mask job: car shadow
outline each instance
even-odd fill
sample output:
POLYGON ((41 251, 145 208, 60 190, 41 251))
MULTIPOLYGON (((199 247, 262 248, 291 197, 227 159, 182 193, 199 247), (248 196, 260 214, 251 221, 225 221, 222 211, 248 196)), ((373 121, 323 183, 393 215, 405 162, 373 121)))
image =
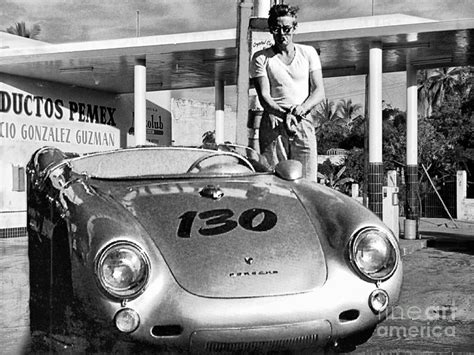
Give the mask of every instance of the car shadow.
POLYGON ((474 236, 472 233, 460 234, 459 233, 455 234, 448 232, 430 232, 427 238, 427 247, 432 248, 438 249, 443 251, 447 251, 467 254, 468 255, 474 255, 474 236))

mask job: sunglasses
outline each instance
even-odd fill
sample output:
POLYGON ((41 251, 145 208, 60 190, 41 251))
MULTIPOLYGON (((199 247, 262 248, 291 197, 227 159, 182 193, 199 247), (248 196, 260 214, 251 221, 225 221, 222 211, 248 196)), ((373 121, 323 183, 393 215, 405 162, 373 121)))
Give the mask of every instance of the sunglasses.
POLYGON ((295 26, 281 26, 283 27, 276 26, 272 26, 274 27, 270 27, 270 32, 274 34, 277 34, 281 32, 285 34, 288 34, 294 30, 295 26))

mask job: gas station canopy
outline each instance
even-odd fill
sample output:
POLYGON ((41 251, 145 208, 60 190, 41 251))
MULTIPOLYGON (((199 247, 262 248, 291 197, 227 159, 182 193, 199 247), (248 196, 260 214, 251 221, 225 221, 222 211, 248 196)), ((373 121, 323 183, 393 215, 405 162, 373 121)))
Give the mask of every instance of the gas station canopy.
MULTIPOLYGON (((134 89, 134 66, 138 60, 146 59, 146 91, 153 91, 208 87, 214 86, 216 80, 223 80, 226 85, 237 85, 237 33, 235 29, 187 33, 180 34, 61 44, 49 44, 36 41, 35 45, 18 48, 10 47, 5 39, 8 35, 1 32, 0 73, 29 77, 41 81, 49 81, 117 93, 132 93, 134 89)), ((312 45, 320 52, 324 77, 369 74, 369 49, 372 42, 379 42, 383 50, 383 72, 406 71, 407 56, 417 69, 439 67, 472 65, 474 61, 474 18, 443 21, 438 21, 398 14, 300 23, 295 36, 295 42, 312 45)), ((250 22, 251 30, 259 32, 266 32, 266 19, 252 18, 250 22)))

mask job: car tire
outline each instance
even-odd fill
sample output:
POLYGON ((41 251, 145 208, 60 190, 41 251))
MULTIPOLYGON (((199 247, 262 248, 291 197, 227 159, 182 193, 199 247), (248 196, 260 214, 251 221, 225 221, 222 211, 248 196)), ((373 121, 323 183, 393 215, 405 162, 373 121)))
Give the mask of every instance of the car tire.
POLYGON ((65 224, 60 224, 55 229, 51 239, 45 238, 41 241, 36 233, 29 233, 30 284, 30 329, 32 337, 32 349, 40 352, 46 349, 50 352, 79 351, 86 348, 85 337, 81 337, 82 322, 75 317, 73 290, 71 272, 71 263, 67 230, 65 224))
POLYGON ((49 320, 45 315, 45 310, 49 304, 49 300, 48 298, 50 265, 49 260, 49 243, 41 242, 38 233, 30 230, 28 234, 29 277, 30 291, 29 303, 30 319, 30 330, 32 333, 38 331, 46 332, 49 327, 49 320))
POLYGON ((53 245, 50 252, 50 262, 52 270, 49 287, 48 286, 49 293, 48 297, 49 303, 49 309, 50 331, 54 333, 65 333, 68 329, 68 316, 70 315, 73 302, 73 294, 71 272, 71 264, 68 239, 66 226, 60 225, 55 228, 52 239, 53 245))

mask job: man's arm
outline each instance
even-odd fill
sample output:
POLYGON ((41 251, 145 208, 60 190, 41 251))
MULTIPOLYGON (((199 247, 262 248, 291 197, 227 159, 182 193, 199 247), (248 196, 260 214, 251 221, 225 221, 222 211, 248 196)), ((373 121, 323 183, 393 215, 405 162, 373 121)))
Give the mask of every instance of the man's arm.
POLYGON ((264 110, 282 119, 284 123, 288 133, 291 135, 296 133, 295 128, 298 123, 298 119, 295 115, 281 107, 271 98, 270 93, 270 85, 267 77, 261 76, 253 79, 256 90, 261 104, 264 110))
POLYGON ((278 105, 272 98, 270 94, 270 84, 268 78, 264 76, 260 76, 252 79, 254 83, 260 103, 265 111, 283 119, 286 118, 287 111, 278 105))

